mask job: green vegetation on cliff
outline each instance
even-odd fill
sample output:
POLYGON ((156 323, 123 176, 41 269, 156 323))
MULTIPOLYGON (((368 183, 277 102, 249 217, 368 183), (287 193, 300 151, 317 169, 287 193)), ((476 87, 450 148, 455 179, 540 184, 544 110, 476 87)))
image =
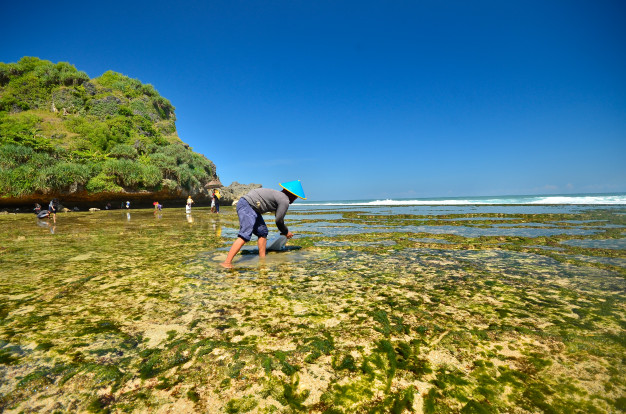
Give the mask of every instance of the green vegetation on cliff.
POLYGON ((91 79, 68 62, 55 63, 33 57, 25 57, 16 63, 0 63, 0 197, 22 197, 29 194, 75 192, 83 189, 91 193, 145 190, 183 190, 193 193, 199 192, 207 182, 216 177, 215 165, 203 155, 193 152, 176 134, 174 106, 150 85, 109 70, 98 78, 91 79))

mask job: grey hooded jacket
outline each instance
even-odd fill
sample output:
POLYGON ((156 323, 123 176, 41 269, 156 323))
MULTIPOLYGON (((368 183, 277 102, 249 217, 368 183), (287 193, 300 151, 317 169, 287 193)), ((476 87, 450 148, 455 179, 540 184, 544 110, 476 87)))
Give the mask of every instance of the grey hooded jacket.
POLYGON ((259 188, 251 191, 242 197, 249 203, 254 210, 260 214, 263 214, 269 212, 275 212, 275 222, 281 234, 285 235, 289 232, 287 227, 284 223, 284 217, 290 205, 288 196, 280 191, 264 188, 259 188))

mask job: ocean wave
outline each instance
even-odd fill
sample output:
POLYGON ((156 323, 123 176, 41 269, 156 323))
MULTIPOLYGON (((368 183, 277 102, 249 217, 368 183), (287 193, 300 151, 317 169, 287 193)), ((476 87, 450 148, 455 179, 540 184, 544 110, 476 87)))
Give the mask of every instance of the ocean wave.
POLYGON ((603 205, 626 204, 626 196, 555 196, 547 196, 534 201, 530 204, 580 204, 603 205))
POLYGON ((313 206, 383 206, 456 205, 622 205, 626 205, 626 195, 556 195, 554 196, 506 196, 498 197, 456 198, 408 199, 361 200, 334 201, 322 202, 309 202, 303 203, 300 205, 313 206))

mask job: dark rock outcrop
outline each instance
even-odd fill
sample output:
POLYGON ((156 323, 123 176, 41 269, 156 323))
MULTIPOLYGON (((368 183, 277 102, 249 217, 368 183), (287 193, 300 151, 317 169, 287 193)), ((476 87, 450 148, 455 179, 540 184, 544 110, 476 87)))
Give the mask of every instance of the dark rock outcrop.
MULTIPOLYGON (((81 187, 72 187, 72 191, 30 194, 20 197, 0 197, 0 207, 7 207, 11 208, 20 207, 30 211, 36 203, 46 207, 52 198, 57 198, 66 206, 84 209, 97 208, 104 209, 109 202, 114 209, 120 208, 126 201, 130 201, 132 208, 151 208, 154 201, 158 201, 166 207, 184 207, 188 195, 193 198, 195 206, 210 206, 212 187, 208 185, 203 189, 192 193, 179 187, 175 189, 163 189, 159 191, 133 191, 89 193, 81 187)), ((235 181, 228 186, 219 188, 221 196, 220 205, 230 206, 242 196, 254 189, 261 188, 262 184, 241 184, 235 181)))
POLYGON ((263 186, 260 184, 241 184, 235 181, 228 186, 220 189, 222 197, 220 201, 220 205, 231 205, 241 197, 246 194, 250 191, 254 189, 260 188, 263 186))
POLYGON ((84 190, 72 192, 52 192, 48 194, 35 193, 19 197, 6 197, 0 198, 0 207, 6 207, 10 208, 19 207, 31 208, 37 203, 45 207, 54 198, 58 198, 65 206, 76 207, 82 209, 97 208, 104 209, 108 202, 116 209, 125 201, 130 201, 133 208, 151 208, 155 200, 168 207, 184 207, 187 198, 190 194, 197 205, 210 205, 210 193, 206 189, 191 195, 188 191, 180 189, 173 190, 165 189, 157 191, 134 191, 90 193, 84 190))

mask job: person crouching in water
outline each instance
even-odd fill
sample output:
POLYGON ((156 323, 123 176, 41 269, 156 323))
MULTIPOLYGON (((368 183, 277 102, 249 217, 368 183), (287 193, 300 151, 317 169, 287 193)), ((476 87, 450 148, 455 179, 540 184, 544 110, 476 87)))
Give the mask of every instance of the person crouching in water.
POLYGON ((232 268, 232 260, 240 250, 251 238, 252 234, 258 236, 259 257, 265 257, 268 232, 268 229, 261 215, 268 212, 275 212, 275 221, 281 235, 285 235, 289 240, 293 235, 284 223, 284 217, 290 205, 298 198, 306 199, 304 192, 299 180, 279 184, 283 189, 282 191, 260 188, 251 191, 238 200, 236 209, 239 219, 240 226, 238 237, 234 242, 230 249, 226 259, 221 265, 227 268, 232 268))

